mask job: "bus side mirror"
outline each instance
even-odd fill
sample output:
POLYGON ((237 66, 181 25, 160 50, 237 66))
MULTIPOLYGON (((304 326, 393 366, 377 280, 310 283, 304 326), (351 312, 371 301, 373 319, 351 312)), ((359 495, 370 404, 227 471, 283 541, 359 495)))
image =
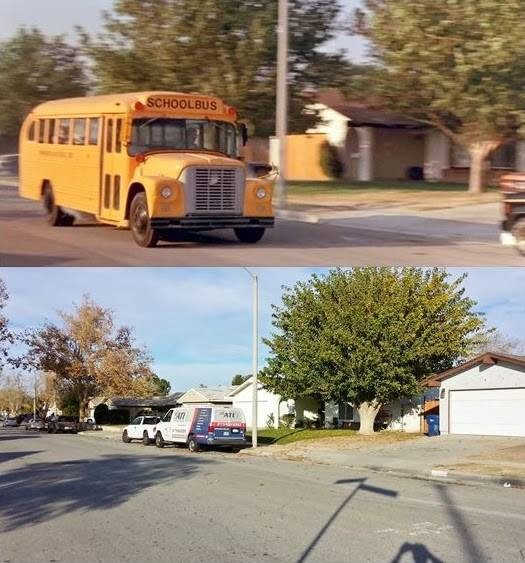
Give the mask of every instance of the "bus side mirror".
POLYGON ((239 125, 241 134, 242 142, 242 143, 244 147, 247 143, 248 139, 248 131, 247 127, 245 123, 240 123, 239 125))

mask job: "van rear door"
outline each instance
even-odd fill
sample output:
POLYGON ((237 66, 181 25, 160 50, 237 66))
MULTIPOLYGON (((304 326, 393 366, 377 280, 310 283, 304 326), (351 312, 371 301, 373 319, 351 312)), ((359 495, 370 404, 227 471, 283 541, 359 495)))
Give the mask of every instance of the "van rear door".
POLYGON ((245 420, 242 410, 234 408, 222 407, 218 407, 214 409, 210 429, 213 433, 213 438, 220 439, 244 439, 246 428, 245 420))

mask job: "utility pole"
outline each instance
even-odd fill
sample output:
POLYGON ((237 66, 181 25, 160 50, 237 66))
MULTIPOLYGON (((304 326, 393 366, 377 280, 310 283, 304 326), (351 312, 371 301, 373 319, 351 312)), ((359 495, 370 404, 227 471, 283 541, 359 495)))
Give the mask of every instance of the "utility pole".
POLYGON ((256 448, 258 445, 257 426, 258 422, 258 406, 257 402, 258 398, 258 276, 246 268, 243 269, 252 277, 253 287, 253 324, 252 347, 252 371, 253 375, 252 384, 252 447, 256 448))
POLYGON ((281 206, 285 203, 286 175, 286 146, 288 103, 287 81, 288 51, 288 0, 279 0, 277 36, 278 40, 277 66, 276 107, 276 135, 278 140, 279 160, 279 175, 277 179, 275 197, 275 202, 277 206, 281 206))
POLYGON ((34 375, 34 387, 33 406, 33 418, 36 419, 36 409, 37 389, 37 381, 36 372, 34 375))

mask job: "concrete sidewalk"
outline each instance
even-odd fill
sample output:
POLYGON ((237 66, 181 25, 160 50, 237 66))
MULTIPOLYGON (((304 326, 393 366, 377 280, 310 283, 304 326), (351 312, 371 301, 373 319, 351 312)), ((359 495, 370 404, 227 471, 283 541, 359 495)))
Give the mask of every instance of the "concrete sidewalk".
POLYGON ((394 475, 428 479, 440 479, 450 482, 504 485, 525 488, 525 440, 518 438, 450 435, 430 438, 423 435, 408 441, 384 442, 374 441, 373 437, 367 442, 354 437, 298 442, 285 446, 267 446, 256 451, 244 450, 245 455, 273 456, 277 458, 384 472, 394 475))

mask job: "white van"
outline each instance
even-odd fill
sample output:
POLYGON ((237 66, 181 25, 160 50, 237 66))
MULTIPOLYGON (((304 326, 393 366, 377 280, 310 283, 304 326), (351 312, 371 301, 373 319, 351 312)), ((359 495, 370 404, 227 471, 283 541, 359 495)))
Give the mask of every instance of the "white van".
POLYGON ((244 415, 241 409, 224 406, 193 406, 170 409, 156 426, 155 445, 161 449, 166 443, 177 443, 186 444, 191 451, 196 452, 203 446, 231 446, 234 450, 246 445, 246 440, 245 436, 246 426, 244 415))

